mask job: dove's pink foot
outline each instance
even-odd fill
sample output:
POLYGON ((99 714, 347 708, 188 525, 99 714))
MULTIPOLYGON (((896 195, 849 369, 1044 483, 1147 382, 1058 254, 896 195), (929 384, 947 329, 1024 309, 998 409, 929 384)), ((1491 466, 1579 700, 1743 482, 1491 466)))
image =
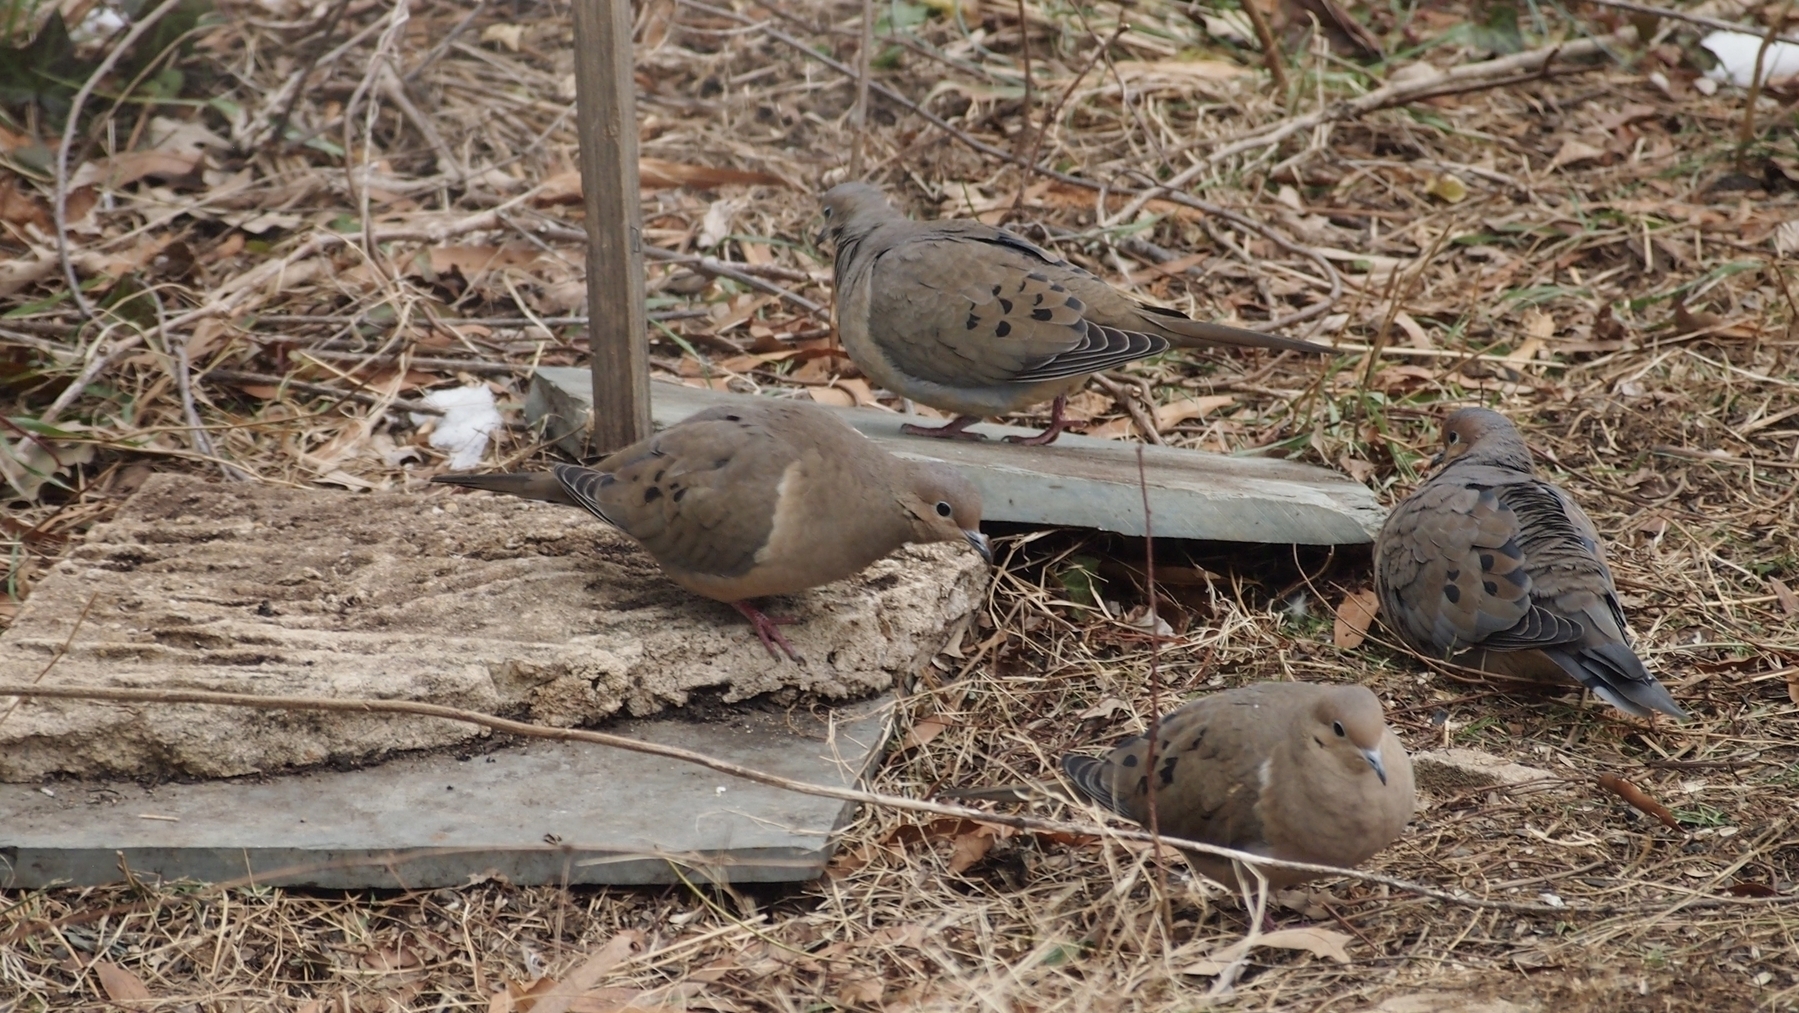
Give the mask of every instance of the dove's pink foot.
POLYGON ((1053 443, 1065 428, 1067 423, 1063 413, 1066 405, 1066 396, 1058 396, 1053 400, 1050 426, 1043 432, 1033 437, 1007 436, 1004 441, 1012 444, 1038 446, 1053 443))
POLYGON ((796 624, 797 619, 789 617, 770 617, 746 601, 732 602, 731 605, 752 623, 755 631, 762 643, 772 656, 779 660, 781 655, 776 651, 777 646, 794 662, 804 664, 803 660, 779 630, 779 626, 796 624))
POLYGON ((981 441, 987 439, 983 434, 967 432, 967 427, 979 421, 979 416, 961 415, 942 427, 929 427, 907 424, 901 425, 901 433, 936 438, 981 441))

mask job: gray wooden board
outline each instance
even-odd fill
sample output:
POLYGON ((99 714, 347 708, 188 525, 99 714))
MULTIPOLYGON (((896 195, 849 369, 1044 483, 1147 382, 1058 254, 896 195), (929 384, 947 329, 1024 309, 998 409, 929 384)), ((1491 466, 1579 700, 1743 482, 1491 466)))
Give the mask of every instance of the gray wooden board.
MULTIPOLYGON (((515 882, 638 885, 676 882, 677 875, 744 883, 815 879, 831 852, 831 833, 851 815, 853 804, 759 785, 686 763, 588 744, 535 741, 470 756, 417 755, 358 770, 305 772, 260 779, 143 786, 135 782, 57 781, 42 785, 0 784, 0 888, 38 888, 56 884, 89 885, 121 881, 121 862, 139 879, 224 881, 253 875, 259 883, 345 888, 430 888, 456 885, 487 873, 501 873, 515 882)), ((832 720, 747 709, 720 723, 659 719, 625 722, 613 729, 640 739, 683 747, 798 780, 835 786, 855 785, 890 735, 891 701, 882 699, 839 708, 832 720)))
MULTIPOLYGON (((1370 542, 1386 514, 1368 488, 1328 469, 1275 459, 1225 456, 1187 449, 1144 446, 1143 463, 1154 533, 1160 537, 1276 544, 1360 544, 1370 542)), ((985 423, 971 428, 993 437, 980 443, 909 436, 900 432, 906 416, 870 408, 830 408, 885 448, 901 456, 942 461, 961 470, 981 491, 987 520, 1084 527, 1138 536, 1146 531, 1135 444, 1066 434, 1046 448, 1004 444, 997 437, 1034 431, 985 423)), ((572 454, 582 454, 581 428, 589 412, 591 377, 585 369, 547 367, 537 370, 525 408, 533 421, 550 416, 547 434, 572 454)), ((664 382, 650 383, 653 421, 662 428, 710 406, 741 400, 740 395, 664 382)))

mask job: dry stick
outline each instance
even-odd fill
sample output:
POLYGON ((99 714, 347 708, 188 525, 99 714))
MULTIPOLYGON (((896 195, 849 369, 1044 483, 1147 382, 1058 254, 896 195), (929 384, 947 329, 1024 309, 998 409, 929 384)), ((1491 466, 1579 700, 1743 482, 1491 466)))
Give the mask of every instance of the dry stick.
POLYGON ((68 157, 79 122, 81 109, 99 82, 144 33, 179 4, 182 0, 166 0, 136 23, 110 51, 77 92, 67 113, 64 130, 54 164, 54 189, 53 218, 60 265, 73 302, 85 319, 94 319, 95 310, 82 291, 71 258, 67 229, 68 157))
POLYGON ((1262 49, 1265 67, 1269 70, 1281 107, 1287 106, 1289 86, 1279 48, 1266 16, 1257 0, 1244 0, 1242 5, 1248 16, 1256 33, 1262 49))
MULTIPOLYGON (((78 615, 67 637, 50 660, 31 682, 33 686, 39 685, 43 679, 66 655, 75 637, 89 615, 100 592, 97 588, 91 595, 78 615)), ((19 707, 24 698, 15 696, 14 700, 0 716, 1 724, 19 707)))
MULTIPOLYGON (((1109 834, 1118 839, 1156 844, 1149 833, 1092 824, 1042 819, 795 780, 682 748, 592 730, 541 726, 447 706, 402 700, 268 696, 191 690, 83 687, 0 684, 0 697, 8 696, 124 703, 185 703, 284 710, 403 714, 459 721, 522 737, 593 743, 690 763, 745 780, 803 794, 901 810, 967 819, 1025 830, 1089 836, 1109 834)), ((1161 836, 1159 843, 1239 861, 1253 868, 1258 865, 1356 879, 1458 906, 1538 915, 1601 914, 1638 909, 1620 906, 1527 904, 1458 894, 1384 875, 1326 865, 1280 860, 1196 841, 1161 836)), ((1703 897, 1696 907, 1774 906, 1799 902, 1799 894, 1771 898, 1703 897)), ((1641 910, 1658 910, 1655 904, 1638 905, 1641 910)))
POLYGON ((1122 211, 1108 219, 1106 225, 1128 220, 1154 197, 1176 198, 1169 192, 1185 185, 1212 167, 1245 151, 1274 145, 1292 135, 1324 124, 1353 118, 1384 108, 1448 93, 1516 83, 1518 71, 1541 72, 1558 59, 1578 59, 1604 54, 1610 45, 1628 43, 1636 38, 1635 27, 1627 26, 1610 35, 1556 44, 1488 61, 1458 66, 1428 78, 1390 83, 1361 96, 1219 142, 1203 159, 1166 181, 1145 189, 1122 211))
MULTIPOLYGON (((1750 30, 1756 27, 1712 17, 1623 0, 1585 0, 1602 6, 1686 22, 1692 24, 1717 30, 1750 34, 1756 34, 1750 30)), ((1799 45, 1799 37, 1777 35, 1774 40, 1799 45)))
POLYGON ((1034 93, 1029 34, 1029 27, 1024 0, 1017 0, 1022 66, 1024 77, 1024 91, 1021 115, 1023 129, 1018 150, 1022 151, 1024 137, 1030 135, 1034 93))
POLYGON ((389 410, 439 416, 444 414, 443 410, 430 405, 396 398, 391 400, 357 391, 346 392, 329 386, 301 381, 275 375, 228 369, 211 369, 201 378, 236 383, 251 383, 295 390, 304 393, 353 401, 373 406, 382 406, 389 410))
POLYGON ((1793 0, 1787 0, 1779 14, 1770 25, 1758 49, 1746 98, 1742 121, 1740 126, 1736 157, 1737 171, 1746 173, 1748 148, 1754 137, 1754 123, 1755 109, 1763 88, 1763 74, 1765 58, 1777 35, 1785 28, 1792 8, 1793 0))
POLYGON ((1148 826, 1157 875, 1165 938, 1172 940, 1173 922, 1166 867, 1162 859, 1160 844, 1160 825, 1157 801, 1156 752, 1161 719, 1159 661, 1160 636, 1153 554, 1152 512, 1150 508, 1144 459, 1144 445, 1138 442, 1135 453, 1143 511, 1145 536, 1145 580, 1148 597, 1148 615, 1150 644, 1148 678, 1150 717, 1148 724, 1145 762, 1148 826))
POLYGON ((867 118, 870 80, 872 73, 872 60, 874 9, 874 0, 862 0, 861 32, 857 57, 856 86, 856 100, 852 116, 853 135, 847 176, 852 180, 861 179, 864 167, 867 133, 867 118))
MULTIPOLYGON (((288 97, 281 110, 269 123, 267 138, 279 142, 305 91, 306 80, 318 65, 343 14, 349 5, 350 0, 339 0, 329 11, 321 28, 319 39, 306 63, 298 70, 292 79, 293 85, 288 97)), ((246 139, 253 143, 258 139, 253 135, 246 139)))

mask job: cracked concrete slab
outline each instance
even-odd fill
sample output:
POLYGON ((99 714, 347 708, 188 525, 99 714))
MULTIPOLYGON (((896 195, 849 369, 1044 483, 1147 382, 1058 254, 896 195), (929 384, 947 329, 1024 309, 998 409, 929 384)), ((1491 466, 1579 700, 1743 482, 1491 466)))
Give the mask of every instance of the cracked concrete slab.
MULTIPOLYGON (((30 682, 54 659, 46 684, 206 689, 231 692, 420 700, 566 726, 622 715, 645 717, 682 705, 696 689, 717 689, 728 702, 770 693, 837 701, 866 698, 909 678, 961 629, 979 596, 986 568, 974 553, 948 545, 906 548, 849 581, 768 603, 768 611, 800 619, 787 633, 809 664, 774 660, 733 609, 674 587, 634 542, 577 509, 490 495, 430 491, 360 494, 207 481, 167 474, 156 476, 42 581, 0 641, 0 682, 30 682)), ((403 752, 455 745, 485 733, 468 725, 440 720, 175 705, 126 705, 28 699, 0 724, 0 781, 29 781, 55 775, 135 777, 227 777, 327 764, 368 763, 403 752)))

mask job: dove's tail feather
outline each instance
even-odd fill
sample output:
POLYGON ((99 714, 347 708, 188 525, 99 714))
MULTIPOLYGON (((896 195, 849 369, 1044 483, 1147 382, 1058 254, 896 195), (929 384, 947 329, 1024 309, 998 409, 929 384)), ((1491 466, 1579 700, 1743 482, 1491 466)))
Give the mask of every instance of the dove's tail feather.
POLYGON ((553 473, 523 473, 451 474, 435 476, 430 480, 434 483, 451 485, 507 494, 524 498, 574 506, 579 505, 553 473))
POLYGON ((1544 653, 1574 679, 1611 705, 1627 713, 1647 718, 1654 712, 1660 712, 1680 720, 1689 716, 1673 699, 1665 687, 1650 673, 1630 648, 1622 643, 1602 643, 1558 649, 1545 649, 1544 653))
POLYGON ((1111 764, 1108 760, 1079 754, 1070 754, 1062 757, 1060 763, 1062 770, 1080 793, 1094 803, 1112 812, 1128 816, 1115 795, 1110 776, 1111 764))
POLYGON ((1334 350, 1328 346, 1226 325, 1181 318, 1166 318, 1158 316, 1155 321, 1174 341, 1177 346, 1189 346, 1193 344, 1265 348, 1323 355, 1334 354, 1334 350))

